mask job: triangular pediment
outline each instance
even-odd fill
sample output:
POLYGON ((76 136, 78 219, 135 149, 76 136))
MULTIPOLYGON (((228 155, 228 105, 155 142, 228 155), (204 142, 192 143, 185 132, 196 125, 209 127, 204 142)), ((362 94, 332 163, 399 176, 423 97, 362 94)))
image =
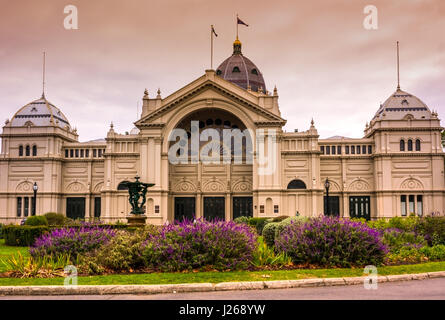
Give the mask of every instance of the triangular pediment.
MULTIPOLYGON (((166 120, 169 114, 176 112, 178 108, 185 107, 190 104, 200 101, 210 106, 218 107, 218 103, 229 103, 243 109, 250 114, 254 122, 261 126, 282 126, 287 122, 278 115, 260 106, 261 97, 259 94, 245 90, 215 75, 214 70, 207 71, 205 75, 199 78, 163 99, 160 106, 156 109, 151 111, 135 123, 138 126, 150 126, 162 123, 161 119, 166 120)), ((265 96, 267 99, 271 96, 265 96)))

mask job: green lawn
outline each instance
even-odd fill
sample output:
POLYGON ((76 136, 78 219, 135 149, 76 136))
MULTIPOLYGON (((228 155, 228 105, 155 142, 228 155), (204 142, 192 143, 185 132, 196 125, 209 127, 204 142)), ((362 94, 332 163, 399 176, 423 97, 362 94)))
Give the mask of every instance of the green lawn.
MULTIPOLYGON (((223 272, 174 273, 161 273, 117 275, 78 277, 78 285, 97 285, 138 284, 166 284, 189 283, 199 283, 206 282, 215 283, 231 281, 249 281, 282 280, 314 278, 339 277, 344 277, 363 276, 363 268, 352 268, 350 269, 315 269, 272 271, 257 271, 253 272, 245 271, 223 272)), ((410 265, 379 267, 378 270, 379 275, 391 275, 411 273, 418 273, 440 271, 445 271, 445 261, 410 265)), ((39 279, 33 278, 29 279, 11 278, 0 278, 0 286, 37 285, 64 285, 64 278, 49 278, 39 279)), ((7 257, 19 251, 23 255, 28 255, 28 248, 24 247, 9 247, 4 245, 4 240, 0 240, 0 259, 7 257)), ((4 272, 4 266, 0 266, 0 272, 4 272)))

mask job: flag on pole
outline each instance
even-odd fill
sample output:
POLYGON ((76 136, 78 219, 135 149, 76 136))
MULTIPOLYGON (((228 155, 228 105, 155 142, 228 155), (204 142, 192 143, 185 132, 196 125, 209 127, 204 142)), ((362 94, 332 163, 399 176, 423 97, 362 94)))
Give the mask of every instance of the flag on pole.
POLYGON ((248 28, 248 24, 247 24, 240 19, 239 18, 238 16, 237 18, 237 24, 241 24, 247 26, 248 28))
POLYGON ((213 26, 212 24, 211 29, 212 33, 217 37, 219 35, 217 35, 213 26))

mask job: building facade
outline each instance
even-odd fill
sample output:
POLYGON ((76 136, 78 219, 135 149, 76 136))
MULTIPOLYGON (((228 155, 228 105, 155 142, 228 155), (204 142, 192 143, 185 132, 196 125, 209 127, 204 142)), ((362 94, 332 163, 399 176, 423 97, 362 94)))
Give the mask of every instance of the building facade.
POLYGON ((339 137, 320 139, 313 120, 309 123, 306 131, 284 132, 282 128, 286 122, 279 109, 277 89, 267 91, 263 76, 255 64, 242 54, 240 41, 235 40, 233 54, 215 70, 206 70, 204 75, 163 99, 159 92, 151 98, 145 90, 141 117, 135 123, 135 128, 124 134, 115 133, 112 124, 105 139, 79 143, 78 135, 60 109, 49 102, 44 96, 22 107, 3 127, 0 160, 0 223, 18 223, 33 211, 33 184, 38 184, 36 213, 59 212, 72 218, 99 219, 103 221, 124 221, 129 212, 128 193, 122 182, 133 181, 137 174, 143 182, 155 183, 149 190, 145 207, 148 223, 159 224, 185 217, 233 219, 239 216, 268 217, 297 214, 311 216, 325 214, 372 219, 445 211, 444 153, 441 142, 441 126, 437 113, 430 110, 420 99, 398 88, 381 106, 365 128, 362 139, 339 137), (241 155, 234 154, 232 145, 227 150, 220 140, 202 136, 206 129, 221 134, 227 129, 250 133, 248 138, 241 139, 241 155), (217 154, 211 152, 212 158, 227 161, 194 161, 193 145, 201 152, 212 142, 218 145, 217 154), (180 137, 171 137, 176 128, 185 135, 182 146, 180 137), (325 185, 329 180, 329 198, 325 185), (174 154, 179 161, 171 161, 174 154), (261 141, 268 141, 259 148, 261 141), (248 149, 250 138, 252 150, 248 149), (273 170, 264 170, 265 165, 273 170))

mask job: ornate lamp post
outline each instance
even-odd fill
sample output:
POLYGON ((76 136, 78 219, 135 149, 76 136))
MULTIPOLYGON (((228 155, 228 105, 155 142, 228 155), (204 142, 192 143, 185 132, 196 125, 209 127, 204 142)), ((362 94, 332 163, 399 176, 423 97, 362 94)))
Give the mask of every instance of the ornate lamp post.
POLYGON ((38 186, 36 182, 34 182, 33 189, 34 195, 33 199, 32 214, 34 217, 36 214, 36 200, 38 188, 38 186))
POLYGON ((327 177, 324 184, 326 191, 326 210, 325 215, 330 215, 329 200, 329 193, 330 183, 327 177))

